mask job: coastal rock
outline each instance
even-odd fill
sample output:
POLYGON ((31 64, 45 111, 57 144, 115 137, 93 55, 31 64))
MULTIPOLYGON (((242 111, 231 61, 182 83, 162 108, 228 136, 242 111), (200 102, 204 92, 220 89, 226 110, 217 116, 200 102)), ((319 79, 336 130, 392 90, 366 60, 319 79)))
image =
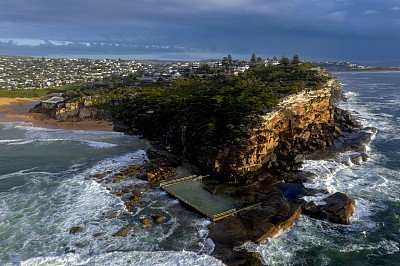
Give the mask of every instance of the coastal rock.
POLYGON ((277 200, 271 204, 266 204, 243 211, 234 216, 212 223, 209 227, 210 231, 208 237, 212 239, 215 245, 215 249, 211 255, 221 260, 228 265, 262 265, 262 263, 255 253, 243 250, 237 251, 234 250, 250 241, 258 245, 266 241, 267 238, 273 237, 278 235, 292 226, 301 213, 301 207, 298 205, 293 205, 289 204, 283 200, 277 200), (245 262, 248 264, 243 264, 245 262))
POLYGON ((125 188, 121 191, 126 194, 130 192, 130 189, 129 188, 125 188))
POLYGON ((68 253, 66 254, 71 253, 75 253, 75 250, 71 250, 71 249, 72 248, 68 247, 64 249, 65 253, 68 253))
POLYGON ((325 205, 318 205, 314 202, 310 202, 303 208, 303 212, 308 215, 315 218, 322 219, 328 219, 328 221, 335 223, 349 225, 350 223, 349 219, 354 212, 355 208, 355 200, 349 197, 343 193, 338 192, 324 199, 325 205))
POLYGON ((120 230, 114 234, 113 235, 114 237, 123 236, 121 237, 126 237, 127 235, 131 229, 131 227, 129 226, 127 227, 126 227, 120 230))
POLYGON ((111 219, 116 217, 117 215, 118 217, 118 212, 115 212, 111 214, 106 217, 107 219, 111 219))
POLYGON ((153 215, 151 216, 153 220, 156 224, 157 224, 161 223, 163 221, 164 217, 160 215, 153 215))
POLYGON ((144 218, 146 219, 142 219, 140 222, 143 224, 145 225, 143 226, 149 226, 152 222, 152 220, 150 219, 144 218))
POLYGON ((256 245, 263 243, 269 238, 277 236, 292 226, 301 213, 306 201, 298 198, 305 195, 309 195, 307 191, 301 183, 286 183, 271 185, 260 183, 255 190, 256 196, 254 200, 262 203, 257 206, 243 210, 235 215, 215 222, 209 225, 209 233, 208 237, 212 239, 215 245, 215 249, 211 255, 221 260, 228 265, 261 265, 264 263, 256 252, 251 252, 242 248, 245 244, 250 242, 256 245))
POLYGON ((355 155, 357 156, 352 156, 351 159, 351 161, 353 164, 360 165, 363 161, 362 155, 355 155))
POLYGON ((141 195, 135 194, 136 195, 132 195, 129 199, 133 201, 137 201, 141 199, 141 195))
POLYGON ((79 227, 72 227, 69 232, 71 234, 75 234, 80 232, 84 229, 83 228, 78 226, 79 227))
POLYGON ((92 236, 97 237, 98 237, 104 234, 105 233, 100 232, 102 233, 97 233, 92 236))

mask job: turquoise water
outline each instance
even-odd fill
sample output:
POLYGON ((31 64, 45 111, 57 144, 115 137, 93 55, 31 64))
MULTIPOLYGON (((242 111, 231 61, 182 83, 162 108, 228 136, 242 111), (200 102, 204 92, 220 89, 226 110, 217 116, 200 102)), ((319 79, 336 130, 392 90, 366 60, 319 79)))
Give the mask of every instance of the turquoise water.
MULTIPOLYGON (((164 192, 158 189, 146 193, 131 212, 127 212, 121 199, 111 193, 119 184, 110 185, 111 192, 96 182, 83 179, 90 175, 107 171, 117 171, 128 165, 142 165, 147 159, 144 150, 148 147, 148 143, 141 139, 114 132, 61 130, 33 127, 29 124, 0 123, 0 265, 15 265, 113 265, 117 264, 128 265, 165 265, 165 263, 175 265, 220 263, 213 258, 203 254, 209 253, 213 247, 213 243, 206 239, 208 220, 183 208, 177 200, 171 198, 164 192), (165 218, 162 224, 143 229, 140 220, 152 215, 161 215, 165 218), (117 231, 127 226, 140 228, 123 239, 111 236, 117 231), (83 226, 83 231, 75 235, 69 234, 70 227, 83 226), (120 215, 113 219, 105 219, 105 216, 117 211, 120 215), (75 253, 66 254, 65 249, 75 250, 75 253), (93 234, 104 232, 102 236, 94 238, 93 234), (79 242, 85 245, 81 248, 75 247, 79 242), (125 250, 123 254, 111 250, 125 250)), ((146 182, 136 179, 124 180, 124 184, 134 188, 140 188, 146 182)))
MULTIPOLYGON (((88 175, 110 171, 117 171, 128 164, 142 165, 146 159, 147 142, 138 138, 113 132, 79 131, 48 129, 33 127, 29 124, 0 123, 0 265, 222 265, 219 261, 207 255, 213 250, 213 242, 206 237, 209 220, 181 206, 178 201, 159 189, 147 192, 131 212, 127 212, 122 201, 103 186, 93 181, 84 180, 88 175), (127 238, 116 238, 111 235, 124 226, 141 227, 140 220, 154 214, 162 215, 164 219, 162 224, 131 232, 127 238), (82 226, 84 231, 75 235, 68 234, 72 226, 82 226), (103 217, 116 211, 120 214, 116 218, 109 220, 103 217), (75 253, 65 254, 65 248, 75 249, 75 253), (101 237, 94 238, 93 233, 104 232, 101 237), (83 243, 85 247, 77 248, 76 243, 83 243), (128 252, 108 252, 116 249, 128 252)), ((357 204, 350 226, 336 225, 302 216, 288 232, 263 244, 259 249, 269 265, 399 265, 400 258, 400 73, 337 73, 349 100, 341 106, 350 110, 364 125, 378 128, 378 132, 368 149, 369 161, 359 165, 342 164, 352 153, 341 154, 339 159, 326 161, 306 161, 302 168, 316 173, 318 178, 306 186, 328 188, 331 193, 338 191, 345 192, 356 200, 357 204)), ((143 181, 132 179, 125 182, 133 187, 143 186, 143 181)))

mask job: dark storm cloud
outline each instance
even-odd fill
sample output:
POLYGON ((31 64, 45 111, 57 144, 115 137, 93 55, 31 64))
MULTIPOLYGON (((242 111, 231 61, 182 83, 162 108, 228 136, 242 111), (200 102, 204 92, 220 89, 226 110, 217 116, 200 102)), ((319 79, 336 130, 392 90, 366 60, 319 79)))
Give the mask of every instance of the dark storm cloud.
MULTIPOLYGON (((36 47, 36 51, 71 49, 82 50, 89 52, 113 51, 117 52, 142 51, 137 47, 155 46, 180 47, 181 51, 235 53, 247 53, 256 52, 266 56, 298 53, 310 58, 343 58, 348 57, 368 60, 378 56, 389 56, 388 48, 396 47, 399 43, 400 23, 400 1, 394 0, 373 1, 369 0, 286 0, 163 0, 62 0, 58 1, 40 0, 0 0, 0 38, 4 41, 8 39, 31 39, 65 41, 71 41, 68 46, 52 45, 36 47), (94 45, 99 43, 113 43, 117 45, 94 45), (92 45, 82 46, 81 42, 88 42, 92 45)), ((395 48, 391 55, 400 58, 395 48)), ((7 49, 8 42, 4 42, 2 52, 7 49)), ((160 51, 169 52, 167 48, 160 51)))

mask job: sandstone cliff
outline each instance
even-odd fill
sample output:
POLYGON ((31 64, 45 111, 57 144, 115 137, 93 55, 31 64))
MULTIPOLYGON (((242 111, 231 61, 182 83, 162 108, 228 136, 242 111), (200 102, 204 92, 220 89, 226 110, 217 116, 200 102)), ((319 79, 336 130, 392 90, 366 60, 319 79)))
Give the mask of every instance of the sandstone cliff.
POLYGON ((60 120, 110 120, 111 116, 108 111, 94 107, 90 96, 89 96, 80 101, 64 102, 60 102, 50 107, 44 106, 40 103, 31 110, 31 112, 35 112, 42 113, 46 114, 48 117, 60 120))
POLYGON ((313 150, 333 145, 335 140, 341 133, 336 117, 340 111, 335 107, 335 103, 342 99, 341 88, 336 78, 330 78, 322 89, 305 90, 282 99, 276 108, 266 111, 260 116, 261 122, 253 129, 243 128, 246 132, 246 137, 238 139, 218 147, 209 146, 201 147, 196 156, 197 164, 205 170, 215 174, 219 174, 239 182, 248 181, 249 175, 258 173, 264 169, 279 168, 287 170, 291 170, 297 163, 301 162, 301 153, 308 150, 313 150))

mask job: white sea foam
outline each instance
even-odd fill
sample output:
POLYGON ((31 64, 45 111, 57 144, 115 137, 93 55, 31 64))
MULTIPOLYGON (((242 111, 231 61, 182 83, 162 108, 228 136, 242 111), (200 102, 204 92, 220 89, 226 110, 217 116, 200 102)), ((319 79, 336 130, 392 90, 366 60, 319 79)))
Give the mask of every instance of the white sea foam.
POLYGON ((396 253, 400 251, 399 244, 398 242, 391 240, 385 240, 377 243, 373 243, 369 244, 361 243, 357 245, 351 244, 353 245, 345 245, 338 251, 342 252, 359 252, 365 250, 377 250, 380 256, 381 255, 388 255, 396 253))
POLYGON ((109 148, 116 147, 119 145, 110 143, 95 141, 80 141, 83 143, 95 148, 109 148))
POLYGON ((185 251, 151 251, 153 252, 145 251, 131 251, 129 252, 117 252, 101 254, 93 256, 81 256, 77 254, 70 254, 62 256, 45 257, 33 258, 22 262, 21 266, 34 265, 151 265, 155 266, 176 265, 202 265, 206 266, 213 265, 224 265, 222 262, 212 257, 205 255, 199 255, 193 252, 185 251))
POLYGON ((8 139, 0 140, 0 144, 15 145, 21 145, 35 143, 51 143, 59 141, 66 142, 78 142, 98 149, 118 147, 118 144, 108 142, 125 135, 119 132, 98 131, 88 130, 75 130, 53 129, 37 127, 24 123, 15 123, 8 124, 6 123, 3 129, 5 130, 14 128, 19 130, 25 134, 23 134, 24 138, 8 139))

